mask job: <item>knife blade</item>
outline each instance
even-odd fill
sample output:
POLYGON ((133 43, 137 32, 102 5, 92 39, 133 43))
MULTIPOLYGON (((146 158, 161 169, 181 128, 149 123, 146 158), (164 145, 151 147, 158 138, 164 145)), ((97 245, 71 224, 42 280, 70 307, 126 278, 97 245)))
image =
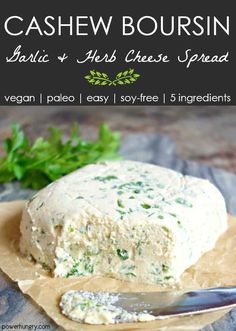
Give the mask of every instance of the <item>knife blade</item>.
POLYGON ((140 313, 144 311, 152 315, 160 318, 162 317, 181 316, 190 315, 213 311, 215 310, 229 308, 236 306, 236 286, 230 287, 223 287, 203 289, 187 291, 176 291, 154 292, 119 293, 118 299, 114 304, 115 306, 123 308, 128 312, 140 313))

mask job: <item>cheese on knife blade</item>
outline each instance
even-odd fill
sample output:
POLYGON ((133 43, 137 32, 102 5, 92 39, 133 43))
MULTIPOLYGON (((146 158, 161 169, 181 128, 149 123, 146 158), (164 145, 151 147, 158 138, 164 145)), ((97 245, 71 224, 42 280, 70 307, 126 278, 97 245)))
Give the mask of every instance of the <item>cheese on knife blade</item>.
POLYGON ((104 275, 120 279, 145 283, 168 284, 177 282, 184 271, 193 264, 207 251, 213 248, 218 238, 227 229, 227 217, 224 199, 216 187, 206 180, 183 175, 172 170, 149 164, 131 161, 115 161, 86 166, 56 181, 37 193, 26 205, 22 216, 20 249, 23 254, 30 256, 38 262, 50 268, 56 277, 73 277, 93 275, 104 275))

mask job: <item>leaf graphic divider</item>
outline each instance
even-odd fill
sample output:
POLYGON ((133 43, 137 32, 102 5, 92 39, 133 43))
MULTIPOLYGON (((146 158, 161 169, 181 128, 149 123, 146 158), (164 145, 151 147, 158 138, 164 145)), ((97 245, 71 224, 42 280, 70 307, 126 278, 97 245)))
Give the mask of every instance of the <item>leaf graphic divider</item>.
POLYGON ((102 85, 102 86, 106 85, 111 86, 131 84, 135 82, 140 76, 140 74, 134 73, 134 69, 130 69, 123 72, 119 72, 116 76, 114 80, 111 80, 107 74, 98 71, 92 70, 90 70, 90 75, 86 75, 84 78, 86 79, 89 84, 96 85, 102 85))

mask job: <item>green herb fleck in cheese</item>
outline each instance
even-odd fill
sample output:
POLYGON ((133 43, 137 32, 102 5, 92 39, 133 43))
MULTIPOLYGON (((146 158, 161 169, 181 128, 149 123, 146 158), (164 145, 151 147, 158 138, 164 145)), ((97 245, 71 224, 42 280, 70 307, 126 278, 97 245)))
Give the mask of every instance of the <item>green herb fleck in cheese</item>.
POLYGON ((142 208, 146 209, 150 209, 152 207, 148 204, 146 203, 142 203, 144 204, 141 204, 142 208))
POLYGON ((118 199, 117 202, 118 207, 123 208, 125 207, 121 199, 118 199))
POLYGON ((127 260, 129 257, 127 250, 123 249, 119 249, 118 247, 117 251, 117 255, 123 260, 127 260))

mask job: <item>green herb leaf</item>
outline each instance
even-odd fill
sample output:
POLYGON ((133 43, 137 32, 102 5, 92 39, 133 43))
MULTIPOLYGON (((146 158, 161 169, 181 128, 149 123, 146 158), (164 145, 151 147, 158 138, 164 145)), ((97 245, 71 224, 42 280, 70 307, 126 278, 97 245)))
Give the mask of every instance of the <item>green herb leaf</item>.
POLYGON ((79 261, 78 263, 77 261, 66 275, 66 278, 68 278, 72 276, 74 276, 78 274, 78 268, 80 265, 79 261))
MULTIPOLYGON (((6 139, 3 144, 5 155, 0 160, 0 183, 8 182, 16 180, 20 181, 23 187, 29 187, 35 189, 39 189, 45 186, 51 182, 77 169, 89 164, 103 161, 119 159, 118 149, 120 144, 120 136, 117 132, 112 132, 106 124, 101 125, 99 129, 99 134, 96 141, 87 141, 82 139, 78 134, 79 129, 77 124, 72 128, 70 136, 68 140, 64 141, 64 134, 59 128, 50 128, 48 138, 39 137, 34 142, 30 143, 25 133, 21 128, 19 124, 13 124, 11 127, 12 131, 11 136, 6 139)), ((92 70, 91 75, 96 74, 92 70)))
POLYGON ((123 260, 127 260, 129 257, 127 250, 123 249, 117 249, 117 255, 123 260))
POLYGON ((150 209, 152 207, 148 204, 144 203, 140 205, 145 209, 150 209))
POLYGON ((124 204, 123 203, 119 198, 117 201, 117 205, 121 208, 125 208, 124 204))
POLYGON ((192 203, 191 203, 185 199, 178 197, 180 198, 176 198, 175 202, 179 204, 181 204, 187 207, 191 207, 189 208, 193 207, 192 203))
POLYGON ((103 182, 104 182, 116 179, 119 179, 115 176, 113 175, 109 175, 107 176, 97 176, 93 179, 103 182))
POLYGON ((168 272, 169 270, 169 266, 165 264, 162 264, 162 271, 164 272, 168 272))
POLYGON ((133 189, 133 193, 138 194, 141 192, 139 189, 135 189, 134 191, 133 189))

